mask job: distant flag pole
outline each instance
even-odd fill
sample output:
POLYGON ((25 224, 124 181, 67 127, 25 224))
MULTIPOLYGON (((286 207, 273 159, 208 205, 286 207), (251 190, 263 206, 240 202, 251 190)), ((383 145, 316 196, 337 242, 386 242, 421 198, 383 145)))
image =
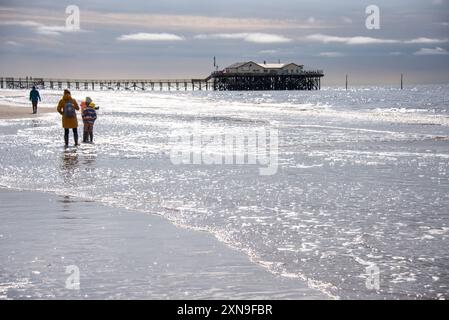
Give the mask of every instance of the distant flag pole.
POLYGON ((346 77, 345 86, 346 90, 348 90, 348 76, 346 73, 346 77))
POLYGON ((216 59, 215 55, 213 59, 214 63, 214 69, 216 66, 216 59))
POLYGON ((401 90, 403 90, 403 75, 401 72, 401 90))

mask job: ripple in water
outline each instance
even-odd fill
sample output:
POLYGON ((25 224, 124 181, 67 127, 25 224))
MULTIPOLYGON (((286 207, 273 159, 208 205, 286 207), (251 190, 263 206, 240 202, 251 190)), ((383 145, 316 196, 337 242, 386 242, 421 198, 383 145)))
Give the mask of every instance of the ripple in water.
MULTIPOLYGON (((338 298, 447 298, 449 294, 449 219, 447 212, 449 201, 448 161, 449 153, 448 87, 424 86, 402 91, 386 88, 345 91, 329 89, 318 92, 180 93, 88 92, 73 93, 78 100, 88 94, 101 106, 96 131, 96 144, 66 150, 62 148, 62 131, 58 115, 49 115, 33 125, 28 120, 0 122, 0 185, 64 194, 69 193, 110 205, 163 215, 177 224, 214 233, 219 239, 247 253, 253 261, 276 273, 305 280, 312 286, 338 298), (170 161, 169 135, 174 131, 187 133, 197 125, 204 133, 239 132, 256 128, 277 128, 279 132, 279 170, 275 176, 260 176, 256 165, 173 165, 170 161), (376 266, 380 274, 379 289, 368 289, 366 283, 370 276, 367 268, 376 266)), ((2 90, 0 101, 25 105, 27 96, 14 91, 2 90)), ((56 103, 60 93, 45 93, 51 103, 56 103)))

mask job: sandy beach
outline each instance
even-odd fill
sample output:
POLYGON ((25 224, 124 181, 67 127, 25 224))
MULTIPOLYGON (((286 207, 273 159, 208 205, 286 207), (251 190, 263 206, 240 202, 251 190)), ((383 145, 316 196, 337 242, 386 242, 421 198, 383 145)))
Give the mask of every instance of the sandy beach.
POLYGON ((304 282, 274 275, 253 263, 243 254, 231 249, 208 234, 179 228, 158 216, 107 207, 70 196, 61 196, 42 193, 0 189, 0 209, 2 222, 0 226, 0 258, 1 263, 0 282, 0 299, 325 299, 324 294, 308 288, 304 282), (66 288, 66 282, 69 276, 66 272, 68 266, 77 266, 80 275, 79 290, 66 288))
POLYGON ((40 115, 53 112, 56 112, 55 108, 43 107, 38 107, 38 113, 33 115, 32 111, 31 104, 29 108, 6 105, 0 105, 0 119, 12 119, 33 118, 37 117, 40 115))

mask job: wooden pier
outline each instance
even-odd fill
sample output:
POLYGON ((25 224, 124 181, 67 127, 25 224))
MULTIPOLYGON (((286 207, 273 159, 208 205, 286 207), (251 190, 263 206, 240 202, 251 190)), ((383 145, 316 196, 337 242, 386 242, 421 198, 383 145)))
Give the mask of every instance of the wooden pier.
POLYGON ((204 79, 168 79, 134 80, 125 79, 117 80, 57 79, 37 78, 28 77, 24 78, 0 77, 0 89, 29 89, 34 86, 39 89, 60 90, 66 89, 79 90, 107 90, 118 91, 122 90, 159 91, 193 91, 260 90, 320 90, 321 86, 321 78, 325 74, 320 70, 314 71, 303 71, 293 74, 276 74, 232 73, 220 71, 214 72, 208 77, 204 79))
POLYGON ((305 71, 295 74, 271 74, 249 73, 227 73, 219 71, 211 74, 206 80, 208 82, 212 81, 213 86, 213 90, 226 91, 247 91, 270 90, 321 90, 321 79, 324 75, 323 70, 317 70, 315 71, 305 71))
POLYGON ((80 90, 110 90, 117 91, 121 90, 172 91, 181 91, 213 90, 213 83, 205 79, 163 79, 141 80, 129 80, 125 79, 117 80, 104 80, 58 79, 36 78, 22 78, 0 77, 0 89, 29 89, 34 86, 40 89, 61 90, 65 89, 80 90))

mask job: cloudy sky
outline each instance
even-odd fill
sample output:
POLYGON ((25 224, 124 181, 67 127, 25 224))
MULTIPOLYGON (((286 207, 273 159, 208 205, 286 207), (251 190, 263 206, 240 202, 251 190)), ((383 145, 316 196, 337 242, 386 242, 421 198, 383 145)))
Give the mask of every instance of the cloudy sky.
POLYGON ((213 70, 213 57, 217 56, 218 66, 223 67, 238 61, 297 62, 310 69, 324 69, 326 76, 323 82, 328 85, 343 84, 346 72, 354 84, 398 84, 400 73, 404 73, 407 83, 449 83, 449 0, 347 0, 343 1, 291 0, 222 0, 96 1, 87 0, 47 1, 0 0, 0 76, 22 76, 74 78, 178 78, 205 77, 213 70), (77 5, 80 11, 80 30, 66 28, 66 7, 70 5, 77 5), (380 29, 367 29, 366 24, 368 5, 377 5, 380 10, 380 29))

